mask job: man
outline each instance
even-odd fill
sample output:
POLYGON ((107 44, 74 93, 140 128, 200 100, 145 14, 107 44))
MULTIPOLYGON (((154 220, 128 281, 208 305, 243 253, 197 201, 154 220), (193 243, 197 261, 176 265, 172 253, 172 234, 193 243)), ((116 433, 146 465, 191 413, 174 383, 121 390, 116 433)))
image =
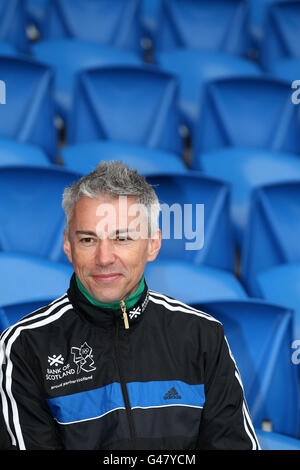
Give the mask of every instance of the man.
POLYGON ((245 401, 240 378, 225 338, 222 326, 216 319, 166 296, 149 290, 143 275, 146 263, 155 260, 161 246, 161 235, 158 226, 159 203, 153 188, 136 172, 118 162, 100 163, 95 170, 65 190, 62 202, 66 216, 66 229, 64 233, 64 251, 75 269, 67 293, 47 306, 31 314, 2 334, 2 406, 6 429, 12 446, 18 449, 133 449, 259 449, 258 444, 245 401))

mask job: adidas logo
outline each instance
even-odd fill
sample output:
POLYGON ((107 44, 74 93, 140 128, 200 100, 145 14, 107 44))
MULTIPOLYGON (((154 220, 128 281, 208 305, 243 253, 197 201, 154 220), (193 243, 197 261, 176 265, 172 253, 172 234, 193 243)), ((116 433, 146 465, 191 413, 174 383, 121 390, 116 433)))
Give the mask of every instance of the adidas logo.
POLYGON ((164 399, 181 399, 181 397, 178 393, 174 387, 168 391, 164 396, 164 399))

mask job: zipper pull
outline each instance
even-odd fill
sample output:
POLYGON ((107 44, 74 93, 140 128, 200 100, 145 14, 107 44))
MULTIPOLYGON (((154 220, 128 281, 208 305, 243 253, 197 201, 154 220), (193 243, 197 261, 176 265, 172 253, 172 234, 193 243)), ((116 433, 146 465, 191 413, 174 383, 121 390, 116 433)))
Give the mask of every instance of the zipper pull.
POLYGON ((127 314, 126 309, 126 305, 124 300, 120 301, 120 303, 121 309, 123 313, 123 318, 125 329, 129 329, 129 323, 127 314))

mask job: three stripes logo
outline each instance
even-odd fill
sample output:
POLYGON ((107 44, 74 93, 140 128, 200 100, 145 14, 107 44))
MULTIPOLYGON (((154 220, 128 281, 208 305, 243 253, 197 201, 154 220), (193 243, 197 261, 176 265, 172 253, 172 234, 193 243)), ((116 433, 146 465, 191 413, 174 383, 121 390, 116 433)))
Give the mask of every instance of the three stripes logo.
POLYGON ((182 397, 180 396, 174 386, 173 388, 172 388, 165 394, 163 398, 166 399, 181 399, 182 397))

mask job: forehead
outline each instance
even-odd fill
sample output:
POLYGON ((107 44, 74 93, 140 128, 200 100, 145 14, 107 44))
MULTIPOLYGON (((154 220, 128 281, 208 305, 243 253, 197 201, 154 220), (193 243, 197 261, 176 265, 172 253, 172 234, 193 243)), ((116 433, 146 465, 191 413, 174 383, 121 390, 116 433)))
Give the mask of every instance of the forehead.
POLYGON ((109 195, 105 194, 101 194, 95 198, 91 198, 84 195, 79 198, 74 207, 74 211, 80 212, 87 210, 92 210, 102 205, 107 204, 112 206, 118 209, 118 207, 123 208, 122 202, 125 201, 127 202, 127 207, 138 202, 138 201, 136 196, 123 196, 113 197, 109 195))
MULTIPOLYGON (((97 198, 93 199, 83 195, 77 202, 74 207, 71 220, 71 225, 90 225, 97 224, 101 218, 111 218, 115 216, 115 222, 117 226, 121 224, 126 226, 131 220, 137 216, 137 211, 141 210, 141 206, 138 202, 137 196, 122 196, 114 198, 108 195, 99 195, 97 198)), ((143 215, 144 212, 138 214, 143 215)))

